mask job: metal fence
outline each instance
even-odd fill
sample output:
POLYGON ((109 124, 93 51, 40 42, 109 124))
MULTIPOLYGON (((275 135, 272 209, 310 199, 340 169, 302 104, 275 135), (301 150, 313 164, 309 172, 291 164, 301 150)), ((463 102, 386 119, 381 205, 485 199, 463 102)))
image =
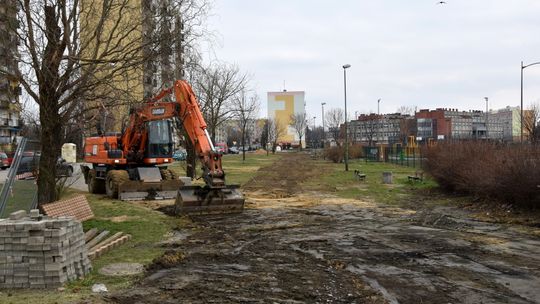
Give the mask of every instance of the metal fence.
POLYGON ((422 169, 425 163, 425 158, 420 148, 398 147, 385 147, 376 146, 372 147, 363 147, 364 157, 366 162, 373 161, 382 162, 386 162, 398 165, 411 167, 415 168, 422 169))
POLYGON ((11 212, 19 210, 29 210, 37 207, 37 185, 35 180, 37 173, 37 163, 41 148, 40 143, 23 138, 19 143, 8 172, 3 171, 0 175, 0 182, 2 185, 2 189, 0 193, 0 218, 7 218, 11 212))
POLYGON ((384 161, 398 165, 422 169, 425 164, 425 159, 421 148, 394 147, 384 147, 384 161))

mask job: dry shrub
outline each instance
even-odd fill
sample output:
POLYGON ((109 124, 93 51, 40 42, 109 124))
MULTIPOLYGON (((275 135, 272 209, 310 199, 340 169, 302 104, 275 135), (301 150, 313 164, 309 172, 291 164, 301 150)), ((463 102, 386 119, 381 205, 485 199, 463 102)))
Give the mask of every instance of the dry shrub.
POLYGON ((364 157, 364 151, 363 146, 356 144, 349 147, 349 158, 352 159, 358 159, 364 157))
POLYGON ((447 190, 471 194, 476 196, 527 207, 540 207, 540 147, 517 145, 511 146, 494 144, 487 142, 456 142, 440 144, 425 151, 427 159, 426 163, 428 172, 434 177, 441 187, 447 190))
POLYGON ((335 147, 330 147, 326 148, 324 152, 325 154, 325 158, 326 158, 334 162, 335 163, 340 163, 343 161, 344 155, 344 151, 342 147, 338 146, 333 146, 335 147))
MULTIPOLYGON (((344 159, 344 147, 338 146, 333 146, 335 147, 331 147, 325 148, 324 152, 325 158, 332 160, 335 163, 341 163, 344 159)), ((358 159, 363 157, 364 155, 364 151, 363 146, 355 144, 356 145, 353 145, 349 146, 349 159, 358 159)))

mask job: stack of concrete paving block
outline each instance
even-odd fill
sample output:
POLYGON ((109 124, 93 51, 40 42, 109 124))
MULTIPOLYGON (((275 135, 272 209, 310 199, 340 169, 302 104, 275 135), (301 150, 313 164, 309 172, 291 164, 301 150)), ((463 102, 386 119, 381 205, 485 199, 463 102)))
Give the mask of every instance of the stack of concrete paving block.
POLYGON ((88 257, 83 229, 81 223, 69 217, 50 218, 39 214, 39 210, 32 210, 28 216, 25 210, 12 213, 8 219, 0 220, 0 288, 57 288, 67 281, 73 280, 82 277, 92 269, 88 257))

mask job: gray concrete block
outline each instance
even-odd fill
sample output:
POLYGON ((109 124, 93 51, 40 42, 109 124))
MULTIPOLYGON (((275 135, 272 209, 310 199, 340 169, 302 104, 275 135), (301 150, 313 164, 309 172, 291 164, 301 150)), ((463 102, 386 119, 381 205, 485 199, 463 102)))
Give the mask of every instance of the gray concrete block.
POLYGON ((27 238, 28 244, 43 244, 45 240, 46 239, 42 236, 36 236, 32 237, 29 237, 27 238))
POLYGON ((29 216, 32 218, 36 218, 40 216, 39 209, 32 209, 31 211, 30 209, 29 216))
MULTIPOLYGON (((64 282, 82 277, 90 271, 92 267, 88 259, 88 253, 84 241, 84 234, 81 223, 66 217, 58 219, 42 218, 33 210, 32 219, 24 217, 17 220, 0 220, 0 278, 0 288, 18 288, 22 287, 39 288, 47 288, 51 286, 61 286, 64 282)), ((22 211, 17 217, 23 216, 22 211)))
POLYGON ((9 217, 10 220, 18 220, 26 217, 27 216, 27 212, 24 210, 18 210, 20 211, 16 211, 10 214, 9 217))

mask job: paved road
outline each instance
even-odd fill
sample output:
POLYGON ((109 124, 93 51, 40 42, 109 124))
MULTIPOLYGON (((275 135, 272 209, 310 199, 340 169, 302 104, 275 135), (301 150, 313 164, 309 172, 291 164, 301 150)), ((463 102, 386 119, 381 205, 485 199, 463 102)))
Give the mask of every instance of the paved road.
MULTIPOLYGON (((84 178, 80 169, 80 163, 74 163, 76 164, 72 164, 74 169, 74 172, 72 177, 68 178, 66 185, 71 188, 77 189, 83 191, 87 191, 87 186, 84 181, 84 178)), ((10 169, 6 169, 8 170, 0 170, 0 184, 3 184, 7 178, 8 173, 10 169)))

